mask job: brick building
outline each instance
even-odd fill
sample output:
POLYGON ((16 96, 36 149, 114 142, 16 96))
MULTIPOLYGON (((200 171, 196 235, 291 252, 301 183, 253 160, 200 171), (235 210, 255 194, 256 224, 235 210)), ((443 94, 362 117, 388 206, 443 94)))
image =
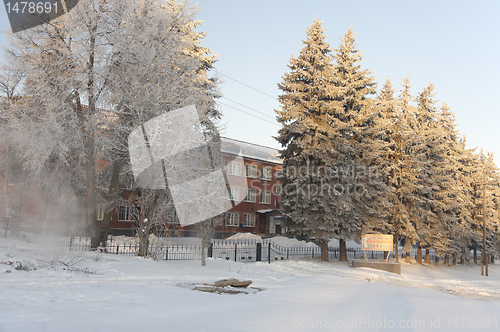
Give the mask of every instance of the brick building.
MULTIPOLYGON (((221 147, 222 155, 228 187, 225 220, 215 228, 217 238, 227 237, 239 232, 249 232, 264 235, 282 233, 281 212, 279 208, 279 194, 281 187, 276 179, 276 173, 282 164, 275 149, 223 137, 221 147)), ((60 207, 56 207, 46 203, 41 192, 33 187, 20 194, 16 185, 10 188, 12 198, 16 206, 23 202, 21 222, 23 227, 54 228, 67 228, 69 224, 68 218, 79 224, 85 220, 83 211, 64 212, 60 217, 60 207)), ((133 213, 135 208, 133 200, 129 200, 133 188, 121 188, 121 202, 114 208, 110 225, 110 234, 119 235, 133 235, 135 224, 133 213)), ((173 236, 196 236, 195 225, 180 227, 174 208, 166 214, 166 228, 173 232, 173 236)), ((98 197, 97 208, 97 219, 102 221, 106 205, 98 197)), ((0 201, 1 207, 6 207, 4 196, 2 191, 0 201)), ((5 224, 9 223, 6 209, 3 214, 5 224)), ((4 184, 0 176, 0 184, 3 190, 4 184)), ((98 167, 106 167, 105 164, 98 167)))
MULTIPOLYGON (((278 150, 258 145, 227 138, 222 138, 221 150, 226 174, 227 182, 232 186, 228 190, 226 205, 227 212, 224 221, 215 228, 217 238, 225 238, 239 232, 250 232, 262 235, 282 233, 281 212, 279 208, 279 195, 281 188, 276 178, 276 173, 282 163, 278 156, 278 150)), ((114 211, 110 228, 111 234, 122 234, 131 235, 134 225, 132 214, 134 205, 119 205, 114 211)), ((167 213, 166 221, 167 227, 177 236, 196 236, 195 225, 180 227, 174 209, 167 213)), ((98 219, 102 219, 104 212, 104 205, 98 205, 98 219)), ((127 199, 131 192, 125 189, 122 194, 123 199, 127 199)))

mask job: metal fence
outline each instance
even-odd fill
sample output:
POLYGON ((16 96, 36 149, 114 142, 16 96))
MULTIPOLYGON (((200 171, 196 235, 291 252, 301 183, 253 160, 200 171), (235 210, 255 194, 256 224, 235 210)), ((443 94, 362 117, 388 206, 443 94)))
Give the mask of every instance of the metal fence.
MULTIPOLYGON (((214 239, 205 251, 205 256, 217 259, 222 259, 239 262, 274 261, 296 259, 319 259, 321 255, 321 249, 315 245, 305 246, 286 246, 274 243, 269 238, 261 241, 248 239, 230 240, 214 239)), ((156 242, 148 246, 148 255, 157 260, 161 259, 168 260, 201 260, 202 246, 198 244, 163 244, 156 242)), ((71 251, 91 251, 91 242, 89 237, 41 236, 28 232, 24 232, 19 235, 19 238, 28 242, 66 247, 71 251)), ((138 242, 117 240, 110 236, 105 246, 97 249, 105 253, 118 255, 137 256, 140 248, 138 242)), ((357 248, 347 248, 347 259, 375 259, 380 260, 384 259, 384 251, 368 251, 357 248)), ((339 258, 340 251, 338 247, 328 247, 328 255, 330 259, 339 258)), ((417 250, 413 249, 409 254, 413 259, 417 260, 417 250)), ((433 263, 436 258, 434 251, 430 250, 429 257, 433 263)), ((481 256, 479 250, 476 257, 479 262, 481 256)), ((422 250, 422 259, 425 260, 425 250, 422 250)), ((403 253, 399 255, 404 260, 407 254, 403 253)), ((395 253, 391 252, 389 257, 393 259, 395 253)), ((469 258, 473 259, 472 251, 469 258)))

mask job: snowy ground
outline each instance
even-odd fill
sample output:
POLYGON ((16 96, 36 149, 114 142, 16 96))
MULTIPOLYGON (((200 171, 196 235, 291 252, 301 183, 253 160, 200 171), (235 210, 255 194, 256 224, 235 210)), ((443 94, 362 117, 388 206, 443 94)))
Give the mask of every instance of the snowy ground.
POLYGON ((282 261, 267 263, 237 263, 224 260, 208 259, 206 267, 200 267, 200 261, 154 261, 132 257, 82 252, 70 252, 57 248, 32 244, 10 239, 0 239, 0 303, 0 331, 228 331, 384 331, 388 330, 419 331, 479 331, 500 329, 500 266, 490 265, 489 277, 482 277, 478 266, 459 266, 455 267, 403 265, 401 276, 381 271, 364 268, 354 269, 341 262, 324 263, 308 260, 282 261), (217 280, 230 277, 253 280, 252 286, 264 290, 238 295, 206 293, 189 289, 191 284, 211 283, 217 280), (22 265, 28 271, 15 269, 22 265))

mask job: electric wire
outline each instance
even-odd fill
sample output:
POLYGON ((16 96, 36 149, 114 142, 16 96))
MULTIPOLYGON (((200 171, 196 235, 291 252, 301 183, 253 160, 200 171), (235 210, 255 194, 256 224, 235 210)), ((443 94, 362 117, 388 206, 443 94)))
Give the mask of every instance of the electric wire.
MULTIPOLYGON (((278 123, 267 120, 260 117, 237 108, 217 101, 218 104, 226 106, 238 111, 254 117, 261 120, 274 125, 281 127, 278 123)), ((252 87, 240 81, 219 72, 217 73, 232 80, 246 87, 256 91, 262 94, 277 100, 277 98, 270 95, 262 91, 252 87)), ((363 151, 356 147, 333 141, 331 138, 327 141, 323 139, 318 139, 318 141, 325 143, 332 143, 338 147, 342 146, 343 147, 348 148, 359 151, 363 151)), ((264 113, 259 111, 240 103, 223 96, 222 98, 246 108, 254 112, 256 112, 271 119, 276 120, 276 119, 264 113)), ((308 134, 315 137, 315 133, 310 130, 305 130, 303 134, 308 134)), ((324 120, 320 117, 308 111, 304 111, 307 113, 317 118, 324 120)))

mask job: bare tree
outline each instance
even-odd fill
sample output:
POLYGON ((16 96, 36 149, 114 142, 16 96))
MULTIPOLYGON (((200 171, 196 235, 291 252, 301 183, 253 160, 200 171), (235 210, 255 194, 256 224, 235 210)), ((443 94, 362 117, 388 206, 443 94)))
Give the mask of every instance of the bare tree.
POLYGON ((106 241, 113 203, 117 196, 119 179, 122 165, 127 162, 126 141, 131 129, 153 117, 184 105, 195 104, 206 119, 219 117, 213 99, 217 94, 215 81, 208 78, 206 73, 215 60, 208 50, 198 45, 205 34, 194 31, 201 22, 193 20, 196 10, 185 2, 146 0, 127 1, 123 0, 81 0, 71 12, 55 20, 11 36, 9 50, 15 69, 24 74, 23 94, 31 96, 28 102, 18 107, 17 112, 21 114, 12 131, 16 148, 26 162, 25 166, 36 179, 44 179, 46 174, 57 172, 64 175, 48 186, 59 186, 61 181, 67 182, 74 196, 85 203, 86 219, 94 248, 106 241), (99 229, 96 217, 96 201, 99 195, 109 203, 103 231, 99 229), (102 158, 114 165, 105 177, 96 166, 102 158), (100 179, 108 182, 99 184, 100 179), (36 113, 35 118, 27 116, 36 113))

